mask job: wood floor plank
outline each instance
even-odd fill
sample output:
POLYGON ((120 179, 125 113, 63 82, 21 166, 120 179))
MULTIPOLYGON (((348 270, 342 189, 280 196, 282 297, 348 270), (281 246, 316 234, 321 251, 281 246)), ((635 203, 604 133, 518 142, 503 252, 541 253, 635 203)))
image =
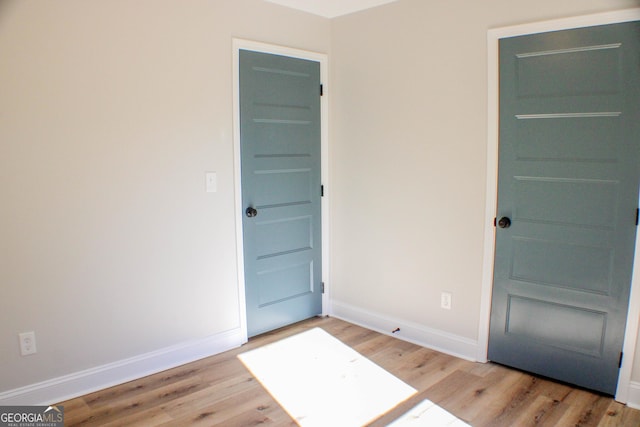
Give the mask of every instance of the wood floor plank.
POLYGON ((470 363, 463 368, 462 368, 473 374, 480 376, 485 376, 490 374, 496 371, 503 369, 501 366, 493 363, 470 363))
POLYGON ((201 409, 233 396, 241 395, 252 389, 257 388, 256 381, 248 372, 241 376, 236 376, 212 385, 194 393, 167 402, 161 406, 163 410, 169 414, 174 418, 178 418, 186 416, 191 413, 200 411, 201 409))
POLYGON ((369 354, 368 358, 379 365, 386 367, 387 370, 391 371, 395 371, 396 367, 404 365, 404 360, 417 350, 414 344, 389 337, 387 337, 388 340, 384 346, 380 347, 369 354))
POLYGON ((168 422, 173 422, 173 418, 166 413, 161 407, 153 407, 148 409, 130 414, 131 415, 121 415, 108 422, 100 422, 100 427, 114 427, 118 426, 137 427, 152 427, 161 425, 168 422))
POLYGON ((83 398, 77 398, 68 401, 64 403, 65 424, 70 425, 76 425, 83 419, 88 418, 91 414, 91 409, 86 403, 83 398))
POLYGON ((477 424, 483 426, 513 426, 519 416, 525 409, 529 405, 534 401, 537 396, 537 389, 540 382, 536 377, 502 367, 493 374, 496 378, 500 378, 494 385, 490 387, 488 392, 492 397, 484 412, 478 415, 473 421, 477 424))
POLYGON ((457 389, 452 395, 441 402, 442 407, 455 414, 466 421, 481 424, 483 419, 486 419, 490 424, 495 425, 500 421, 498 414, 502 413, 506 401, 505 397, 509 396, 520 380, 520 373, 505 371, 497 371, 492 374, 484 377, 471 374, 467 374, 470 381, 462 387, 457 389))
POLYGON ((250 410, 224 421, 224 426, 236 426, 240 427, 259 426, 276 426, 280 427, 289 426, 299 426, 283 409, 276 405, 270 405, 272 406, 260 408, 259 410, 250 410))
POLYGON ((370 357, 380 351, 384 350, 394 338, 379 334, 370 334, 372 335, 367 335, 367 339, 359 340, 343 339, 342 341, 346 344, 350 346, 356 351, 362 354, 366 354, 370 357))
MULTIPOLYGON (((252 426, 256 425, 295 426, 296 422, 273 398, 237 357, 243 353, 314 328, 321 328, 417 390, 415 394, 372 422, 371 427, 386 426, 415 408, 434 403, 429 410, 435 412, 444 410, 457 417, 460 425, 464 422, 473 427, 555 426, 580 427, 640 426, 640 412, 615 402, 611 398, 491 363, 474 363, 434 351, 333 318, 315 318, 253 338, 242 347, 147 377, 60 403, 65 407, 65 426, 252 426)), ((428 422, 429 411, 421 415, 428 422)))
POLYGON ((380 417, 370 423, 368 427, 384 427, 411 411, 411 410, 427 401, 430 402, 426 391, 418 391, 417 393, 386 413, 380 415, 380 417))
MULTIPOLYGON (((566 414, 560 419, 559 424, 578 427, 587 427, 598 426, 605 415, 608 407, 613 401, 611 398, 587 391, 578 389, 574 389, 567 397, 564 401, 569 407, 566 414)), ((627 411, 633 411, 632 409, 626 408, 627 411)))
POLYGON ((345 324, 323 325, 323 329, 337 338, 346 344, 349 345, 358 351, 356 347, 373 339, 380 338, 385 336, 370 330, 351 324, 345 322, 345 324))
POLYGON ((234 377, 243 375, 248 371, 236 356, 222 360, 218 363, 212 364, 207 371, 201 373, 200 375, 203 380, 214 384, 218 382, 222 382, 234 377))
POLYGON ((407 378, 407 382, 415 388, 420 389, 426 389, 441 381, 452 373, 462 369, 469 362, 429 350, 420 353, 421 358, 413 367, 409 366, 405 366, 398 370, 400 378, 407 378))
POLYGON ((193 363, 159 373, 126 383, 120 386, 106 389, 85 396, 84 400, 89 407, 94 408, 98 408, 105 404, 112 404, 117 400, 125 400, 134 399, 138 396, 147 392, 153 390, 196 376, 201 370, 205 369, 207 361, 198 361, 193 363))
POLYGON ((522 426, 554 426, 558 425, 559 420, 562 416, 564 411, 566 411, 566 407, 560 406, 561 402, 539 394, 537 397, 520 412, 513 425, 522 426))
POLYGON ((162 425, 205 426, 230 426, 229 420, 239 417, 246 417, 257 416, 261 419, 268 418, 264 412, 271 408, 277 411, 283 411, 266 391, 258 387, 254 387, 243 393, 234 395, 225 399, 201 408, 197 411, 193 412, 162 425))
POLYGON ((431 375, 434 370, 446 370, 442 362, 446 363, 449 359, 444 355, 435 351, 418 346, 415 350, 407 354, 403 361, 404 363, 396 368, 396 375, 405 381, 416 387, 425 388, 438 382, 438 378, 431 375))
POLYGON ((481 378, 460 370, 456 370, 448 375, 436 384, 428 389, 430 400, 442 406, 448 405, 451 406, 459 406, 466 399, 477 392, 473 385, 481 378))
POLYGON ((103 425, 111 422, 119 418, 129 417, 153 407, 161 406, 165 402, 202 390, 209 386, 197 376, 193 377, 188 377, 180 381, 164 385, 154 389, 148 389, 142 394, 138 394, 132 398, 123 399, 118 396, 111 401, 102 400, 101 405, 92 409, 88 416, 76 422, 77 425, 103 425))
POLYGON ((629 411, 624 404, 616 402, 611 402, 605 414, 598 425, 598 427, 632 426, 640 426, 640 411, 636 410, 629 411))

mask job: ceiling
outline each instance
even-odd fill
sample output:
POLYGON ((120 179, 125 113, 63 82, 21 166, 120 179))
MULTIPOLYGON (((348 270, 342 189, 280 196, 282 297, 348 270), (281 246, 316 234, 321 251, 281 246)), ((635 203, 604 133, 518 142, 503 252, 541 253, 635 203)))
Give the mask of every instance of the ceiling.
POLYGON ((322 16, 328 18, 332 18, 344 15, 385 4, 397 1, 398 0, 266 0, 266 1, 306 12, 322 16))

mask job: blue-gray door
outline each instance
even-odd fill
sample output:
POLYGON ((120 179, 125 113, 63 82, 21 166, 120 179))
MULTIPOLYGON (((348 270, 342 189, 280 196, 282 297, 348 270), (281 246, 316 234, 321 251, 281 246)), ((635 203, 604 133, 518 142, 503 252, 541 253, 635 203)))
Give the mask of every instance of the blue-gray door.
POLYGON ((318 62, 264 53, 241 50, 239 56, 241 163, 246 310, 249 337, 320 314, 322 310, 321 255, 320 106, 320 66, 318 62))
POLYGON ((609 394, 615 394, 628 307, 634 251, 638 197, 640 132, 640 23, 635 22, 509 38, 500 40, 500 83, 499 168, 496 243, 489 349, 488 356, 490 360, 609 394))

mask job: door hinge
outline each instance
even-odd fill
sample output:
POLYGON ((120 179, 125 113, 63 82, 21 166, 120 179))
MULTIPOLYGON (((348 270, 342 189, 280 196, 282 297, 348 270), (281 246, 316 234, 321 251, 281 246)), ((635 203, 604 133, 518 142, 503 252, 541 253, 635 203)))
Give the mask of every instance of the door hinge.
POLYGON ((636 210, 636 214, 635 225, 638 226, 639 224, 640 209, 638 207, 636 210))
POLYGON ((321 197, 324 197, 324 185, 321 185, 321 189, 320 193, 321 197))
POLYGON ((493 224, 495 228, 497 225, 497 218, 494 217, 494 219, 493 224))
POLYGON ((320 84, 320 96, 323 96, 323 84, 320 84))
POLYGON ((619 364, 619 368, 621 368, 622 364, 623 356, 623 352, 620 352, 619 364))
POLYGON ((321 293, 324 294, 325 292, 325 284, 323 281, 321 284, 321 293))

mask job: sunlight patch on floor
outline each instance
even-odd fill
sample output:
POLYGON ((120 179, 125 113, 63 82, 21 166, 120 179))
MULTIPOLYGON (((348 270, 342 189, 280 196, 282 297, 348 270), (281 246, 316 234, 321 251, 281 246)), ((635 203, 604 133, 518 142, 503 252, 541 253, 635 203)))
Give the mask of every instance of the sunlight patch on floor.
POLYGON ((426 399, 388 426, 389 427, 462 427, 471 427, 470 425, 459 419, 436 404, 426 399))
POLYGON ((361 426, 385 413, 416 393, 414 389, 320 328, 319 327, 242 354, 238 356, 243 363, 296 422, 302 427, 351 426, 361 426))

